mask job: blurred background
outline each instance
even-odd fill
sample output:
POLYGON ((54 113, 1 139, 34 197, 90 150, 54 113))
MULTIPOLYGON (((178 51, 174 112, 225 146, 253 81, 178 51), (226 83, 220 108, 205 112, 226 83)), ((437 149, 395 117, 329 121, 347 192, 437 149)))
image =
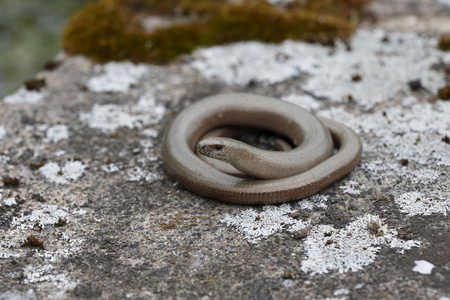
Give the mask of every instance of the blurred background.
POLYGON ((26 80, 32 78, 43 66, 48 61, 54 58, 61 48, 61 36, 63 28, 73 14, 79 10, 82 6, 93 0, 0 0, 0 100, 4 96, 13 92, 26 80))
MULTIPOLYGON (((23 82, 35 76, 43 67, 46 62, 53 59, 61 49, 62 31, 72 15, 79 11, 84 5, 95 0, 0 0, 0 100, 5 96, 17 90, 23 82)), ((389 30, 412 31, 427 33, 437 36, 444 33, 450 34, 450 0, 377 0, 370 3, 369 8, 371 14, 378 27, 389 30)), ((344 0, 340 2, 352 2, 352 0, 344 0)), ((332 0, 323 0, 318 2, 327 2, 332 0)), ((359 2, 365 0, 356 0, 353 2, 359 2)), ((271 3, 275 0, 267 0, 271 3)), ((282 2, 287 0, 276 0, 282 2)))

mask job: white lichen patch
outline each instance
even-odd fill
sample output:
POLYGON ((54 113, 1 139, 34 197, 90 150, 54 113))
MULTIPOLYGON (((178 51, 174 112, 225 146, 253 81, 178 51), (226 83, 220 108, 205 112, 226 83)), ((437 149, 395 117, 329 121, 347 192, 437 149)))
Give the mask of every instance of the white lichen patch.
POLYGON ((82 176, 85 171, 86 165, 79 161, 67 161, 63 167, 61 167, 56 163, 50 163, 46 164, 39 169, 40 173, 45 177, 46 181, 53 183, 62 184, 67 184, 74 181, 78 180, 82 176))
POLYGON ((425 169, 420 169, 409 172, 406 175, 413 184, 417 184, 428 185, 435 182, 439 178, 440 174, 441 173, 435 170, 429 169, 423 168, 425 169))
POLYGON ((327 202, 328 202, 330 197, 325 195, 315 194, 313 195, 308 197, 304 199, 299 201, 298 204, 299 205, 301 210, 312 210, 317 208, 322 209, 324 209, 328 207, 326 203, 327 202))
POLYGON ((376 178, 383 178, 387 175, 387 171, 396 170, 400 169, 399 168, 399 164, 389 163, 384 160, 380 159, 370 160, 369 162, 362 165, 361 168, 366 171, 370 172, 370 174, 376 178))
POLYGON ((150 128, 146 129, 145 129, 140 132, 140 134, 141 134, 148 137, 155 138, 157 137, 159 133, 158 132, 157 130, 150 128))
POLYGON ((5 196, 4 195, 3 189, 0 189, 0 208, 2 205, 9 206, 13 206, 17 204, 17 203, 14 197, 11 197, 11 194, 9 197, 5 196))
POLYGON ((61 125, 56 125, 49 127, 46 131, 46 137, 42 140, 46 143, 57 143, 62 140, 70 138, 69 137, 69 129, 67 125, 59 124, 61 125))
POLYGON ((17 204, 17 203, 14 197, 9 197, 11 198, 7 198, 3 200, 3 202, 5 205, 6 206, 13 206, 17 204))
POLYGON ((247 241, 251 243, 256 243, 262 239, 266 238, 271 235, 289 228, 289 231, 294 231, 302 229, 309 225, 309 222, 306 222, 292 218, 288 214, 293 212, 288 204, 284 204, 280 206, 267 205, 263 207, 263 211, 259 212, 252 208, 246 210, 235 216, 231 216, 227 214, 221 222, 227 224, 225 225, 235 227, 238 233, 244 236, 247 241))
POLYGON ((100 130, 106 133, 114 131, 121 127, 125 127, 129 128, 140 127, 145 123, 147 123, 149 116, 145 115, 132 115, 125 111, 119 106, 115 104, 99 105, 95 104, 92 109, 89 113, 80 113, 80 119, 88 122, 89 127, 100 130))
POLYGON ((377 179, 391 177, 401 177, 407 180, 413 184, 427 186, 430 184, 434 183, 438 180, 440 176, 440 172, 432 169, 423 168, 412 170, 405 166, 400 166, 400 161, 389 161, 378 159, 376 159, 362 165, 361 167, 363 170, 371 172, 372 179, 377 179))
POLYGON ((410 216, 419 215, 430 215, 435 213, 440 214, 446 215, 450 210, 450 197, 433 196, 427 195, 421 192, 406 192, 395 198, 395 202, 400 206, 402 213, 406 213, 410 216))
POLYGON ((157 104, 156 99, 153 93, 151 92, 147 92, 140 96, 139 100, 138 101, 135 105, 131 106, 130 111, 136 113, 150 113, 155 123, 162 119, 163 118, 166 111, 165 105, 157 104))
POLYGON ((1 292, 0 295, 0 299, 17 300, 27 299, 28 300, 34 300, 36 299, 33 289, 30 289, 25 292, 19 291, 9 291, 1 292))
POLYGON ((0 153, 0 164, 6 164, 10 161, 10 157, 6 155, 1 155, 0 153))
POLYGON ((349 180, 343 185, 338 187, 343 190, 343 192, 348 194, 355 195, 359 195, 361 194, 361 190, 363 190, 365 189, 365 185, 358 182, 354 180, 349 180))
POLYGON ((297 105, 304 109, 308 111, 315 111, 321 108, 322 104, 311 96, 306 94, 299 95, 295 94, 290 94, 281 97, 281 100, 297 105))
POLYGON ((57 290, 52 296, 51 298, 64 298, 65 292, 74 289, 79 282, 69 280, 67 277, 66 272, 62 272, 50 264, 44 264, 38 267, 29 265, 25 267, 24 272, 24 284, 34 284, 46 282, 51 282, 57 290))
POLYGON ((423 274, 431 274, 432 270, 435 266, 427 261, 423 260, 416 260, 415 262, 415 266, 412 270, 415 272, 417 272, 423 274))
POLYGON ((0 140, 1 140, 5 139, 6 135, 6 129, 2 126, 0 124, 0 140))
POLYGON ((395 198, 395 202, 399 205, 401 212, 408 214, 409 216, 420 215, 430 215, 434 213, 447 215, 450 210, 450 198, 445 193, 439 192, 441 184, 441 172, 432 169, 424 168, 420 168, 413 171, 406 166, 400 166, 400 162, 385 161, 378 159, 362 165, 362 169, 369 172, 374 180, 382 178, 400 178, 413 185, 416 190, 424 189, 423 192, 413 191, 407 192, 399 191, 401 195, 395 198), (435 184, 437 188, 432 188, 435 184), (429 192, 425 193, 428 189, 429 192))
POLYGON ((61 156, 65 155, 66 153, 66 151, 64 150, 59 150, 55 152, 54 155, 58 157, 61 156))
POLYGON ((323 111, 320 114, 344 123, 351 127, 358 133, 363 133, 372 137, 366 141, 368 147, 365 147, 365 151, 389 154, 394 160, 406 159, 414 161, 421 164, 434 164, 442 166, 450 166, 450 144, 445 143, 443 140, 445 136, 450 137, 450 102, 446 101, 437 101, 435 104, 425 103, 418 104, 408 109, 397 107, 388 107, 381 111, 370 114, 366 114, 356 117, 343 110, 342 108, 323 111))
POLYGON ((350 290, 342 288, 342 289, 335 290, 333 293, 334 296, 339 296, 346 295, 350 294, 350 290))
POLYGON ((102 164, 101 168, 104 172, 109 173, 114 173, 119 171, 120 169, 121 168, 117 165, 113 163, 109 163, 111 164, 103 165, 102 164))
POLYGON ((73 255, 81 250, 81 245, 84 240, 82 239, 76 239, 70 238, 68 234, 63 233, 57 238, 64 242, 56 248, 50 249, 50 247, 46 247, 45 251, 40 251, 36 250, 33 256, 37 258, 42 258, 49 262, 58 262, 73 255))
MULTIPOLYGON (((143 153, 147 159, 148 161, 153 162, 157 160, 158 158, 156 154, 154 152, 154 145, 153 141, 149 140, 140 140, 140 145, 143 153)), ((143 163, 143 167, 144 166, 147 164, 143 163)))
POLYGON ((428 104, 416 105, 410 110, 403 110, 396 108, 389 108, 385 113, 388 118, 377 115, 371 120, 366 120, 369 126, 374 128, 363 128, 364 132, 369 130, 377 136, 374 140, 375 145, 375 149, 393 155, 395 158, 412 160, 422 164, 436 164, 446 166, 450 166, 450 158, 448 154, 450 150, 450 145, 441 140, 446 136, 450 136, 450 103, 446 103, 442 101, 438 101, 435 105, 428 104))
POLYGON ((402 99, 402 105, 406 107, 410 107, 418 103, 420 101, 414 96, 407 96, 403 98, 402 99))
POLYGON ((121 106, 114 104, 99 105, 95 104, 90 112, 86 113, 82 112, 80 115, 80 119, 88 123, 89 127, 100 130, 105 133, 109 133, 114 131, 121 127, 126 127, 131 129, 136 128, 141 128, 144 126, 158 123, 163 117, 165 113, 165 106, 156 103, 154 96, 150 93, 147 93, 141 96, 137 104, 130 106, 121 106))
POLYGON ((301 263, 301 270, 313 275, 327 273, 334 270, 344 273, 348 271, 357 271, 370 264, 376 259, 377 253, 381 245, 385 245, 397 249, 400 253, 411 248, 420 246, 420 242, 413 240, 405 241, 397 239, 397 231, 383 228, 382 221, 378 216, 368 215, 360 217, 342 229, 337 229, 329 225, 321 225, 313 227, 309 234, 306 238, 304 244, 306 255, 305 259, 301 263), (369 224, 378 224, 382 230, 375 233, 368 228, 369 224))
MULTIPOLYGON (((265 44, 258 42, 244 42, 232 44, 228 46, 218 46, 201 49, 194 53, 194 57, 199 57, 192 62, 192 66, 198 70, 205 78, 210 80, 217 78, 230 85, 245 85, 252 81, 264 82, 270 84, 281 82, 287 79, 298 75, 299 71, 298 66, 287 52, 292 47, 306 56, 304 61, 312 61, 311 56, 312 50, 305 44, 288 41, 280 45, 265 44), (279 53, 283 54, 281 60, 276 58, 281 58, 279 53)), ((316 45, 312 45, 318 56, 325 54, 325 48, 316 45)))
POLYGON ((218 78, 228 84, 245 85, 252 81, 262 82, 270 84, 277 83, 304 73, 310 75, 310 79, 300 83, 301 87, 316 97, 325 97, 337 102, 345 101, 350 96, 358 103, 368 108, 391 99, 400 92, 409 92, 408 81, 419 79, 424 87, 434 92, 445 83, 443 74, 431 69, 432 65, 437 63, 445 54, 436 49, 436 40, 427 38, 414 33, 388 33, 381 30, 369 30, 359 29, 351 40, 351 51, 347 50, 345 45, 338 42, 335 50, 330 55, 330 48, 318 45, 301 42, 286 41, 278 45, 255 42, 244 42, 232 44, 228 46, 219 46, 200 49, 193 55, 198 58, 191 63, 206 79, 218 78), (353 75, 359 75, 362 79, 358 81, 352 80, 353 75))
POLYGON ((43 89, 40 91, 33 91, 28 90, 23 87, 20 87, 18 91, 17 91, 13 94, 4 97, 3 102, 5 103, 14 105, 15 104, 29 104, 33 105, 39 103, 45 96, 45 90, 43 89))
POLYGON ((0 240, 0 258, 18 257, 20 255, 10 250, 10 249, 15 247, 16 246, 14 243, 7 241, 0 240))
POLYGON ((143 181, 141 180, 148 182, 152 182, 159 179, 160 175, 157 173, 147 170, 145 170, 137 166, 136 166, 128 170, 127 171, 126 180, 132 182, 143 181))
POLYGON ((111 62, 104 65, 94 65, 94 72, 99 75, 92 77, 87 81, 86 85, 89 90, 97 93, 108 92, 128 92, 131 86, 138 83, 141 77, 148 72, 148 67, 144 65, 138 65, 128 62, 111 62))
POLYGON ((34 227, 37 222, 43 228, 52 226, 61 218, 67 221, 67 218, 69 214, 68 209, 65 207, 60 208, 56 205, 49 205, 43 204, 40 210, 33 210, 30 214, 24 215, 17 217, 13 217, 13 220, 11 222, 11 227, 15 228, 26 229, 30 229, 34 227))
POLYGON ((141 148, 142 146, 143 151, 146 152, 151 151, 151 150, 153 147, 154 146, 153 141, 149 140, 140 140, 140 143, 139 141, 141 148))

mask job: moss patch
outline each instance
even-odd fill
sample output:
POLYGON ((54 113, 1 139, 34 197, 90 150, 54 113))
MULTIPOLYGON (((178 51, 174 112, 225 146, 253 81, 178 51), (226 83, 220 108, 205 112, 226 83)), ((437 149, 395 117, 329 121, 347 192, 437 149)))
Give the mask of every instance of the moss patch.
POLYGON ((442 35, 439 40, 438 44, 438 48, 443 51, 450 51, 450 35, 442 35))
POLYGON ((67 221, 66 220, 61 218, 62 217, 59 217, 58 221, 54 223, 54 226, 57 227, 62 227, 66 225, 67 223, 67 221))
POLYGON ((24 83, 26 89, 30 91, 39 91, 46 86, 46 82, 45 79, 40 79, 35 78, 27 80, 24 83))
POLYGON ((18 187, 20 184, 20 178, 14 177, 12 177, 12 178, 8 176, 3 179, 4 188, 5 187, 18 187))
POLYGON ((69 54, 83 54, 99 62, 127 60, 160 64, 167 63, 180 55, 191 53, 197 46, 208 46, 248 40, 279 43, 286 39, 300 40, 330 44, 337 38, 347 40, 355 30, 356 22, 363 8, 371 0, 342 0, 294 1, 283 7, 271 5, 264 0, 248 0, 237 3, 215 0, 101 0, 87 6, 72 18, 64 32, 63 45, 69 54), (150 30, 143 27, 144 21, 152 18, 161 25, 150 30))
POLYGON ((442 100, 450 100, 450 85, 448 85, 444 87, 439 89, 438 92, 438 98, 442 100))
POLYGON ((40 250, 44 250, 44 244, 39 238, 34 235, 30 235, 22 242, 21 247, 28 247, 37 248, 40 250))

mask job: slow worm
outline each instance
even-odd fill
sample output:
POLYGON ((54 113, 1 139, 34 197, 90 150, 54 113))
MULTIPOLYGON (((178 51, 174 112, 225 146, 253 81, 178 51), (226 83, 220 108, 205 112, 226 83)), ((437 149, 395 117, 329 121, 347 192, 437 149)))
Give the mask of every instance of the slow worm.
MULTIPOLYGON (((347 174, 355 167, 361 157, 362 147, 358 136, 349 128, 340 123, 324 118, 317 118, 297 106, 273 98, 248 94, 224 94, 209 97, 195 103, 178 114, 166 131, 163 140, 162 155, 165 166, 170 175, 183 186, 197 194, 231 203, 252 205, 281 203, 304 198, 326 187, 347 174), (272 131, 289 138, 295 147, 288 151, 268 151, 252 149, 242 152, 241 158, 250 164, 241 168, 246 172, 251 168, 252 176, 265 178, 276 177, 272 179, 240 178, 226 174, 214 168, 198 157, 195 152, 200 138, 210 131, 225 126, 249 127, 272 131), (333 154, 333 148, 338 150, 333 154)), ((200 142, 199 149, 204 145, 212 146, 220 152, 224 147, 214 147, 216 142, 200 142)), ((235 142, 217 140, 225 146, 233 146, 235 142)), ((205 153, 212 152, 208 148, 205 153)), ((236 144, 239 150, 241 144, 236 144)))

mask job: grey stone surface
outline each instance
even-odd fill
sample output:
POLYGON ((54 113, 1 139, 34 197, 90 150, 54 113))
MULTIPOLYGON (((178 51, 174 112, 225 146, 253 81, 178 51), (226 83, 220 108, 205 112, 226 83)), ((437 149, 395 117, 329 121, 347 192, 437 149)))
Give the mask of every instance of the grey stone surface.
MULTIPOLYGON (((353 96, 344 101, 325 96, 310 82, 319 75, 305 66, 296 74, 266 82, 255 73, 253 81, 237 80, 248 75, 245 63, 223 67, 235 75, 233 84, 218 76, 210 78, 195 62, 217 63, 217 58, 206 61, 206 52, 198 52, 166 67, 119 65, 97 66, 82 57, 57 56, 62 64, 54 71, 43 71, 36 76, 46 81, 46 87, 39 92, 20 91, 0 102, 0 173, 4 180, 0 185, 0 299, 317 299, 450 299, 449 177, 450 157, 450 102, 432 100, 438 87, 450 83, 450 56, 435 50, 435 31, 421 37, 374 31, 380 62, 379 73, 370 74, 368 67, 359 69, 366 92, 378 82, 372 76, 384 74, 383 64, 395 75, 385 85, 375 86, 385 101, 371 101, 351 79, 341 90, 354 89, 353 96), (164 130, 176 113, 202 97, 226 92, 249 92, 297 101, 320 114, 333 116, 357 130, 365 146, 362 161, 351 174, 320 192, 318 196, 284 205, 257 207, 230 205, 196 195, 181 187, 167 175, 161 161, 160 144, 164 130), (397 39, 417 45, 411 51, 422 51, 416 55, 388 52, 387 40, 395 50, 397 39), (43 242, 43 249, 23 244, 31 234, 43 242), (412 91, 407 83, 419 77, 424 88, 412 91), (414 74, 404 74, 410 65, 419 65, 428 62, 414 74), (9 186, 7 178, 20 178, 19 186, 9 186), (426 265, 425 261, 434 266, 428 275, 426 265)), ((356 42, 351 52, 340 50, 320 59, 358 56, 360 51, 356 42)), ((376 10, 381 24, 393 16, 376 10)), ((225 65, 233 58, 230 53, 219 61, 225 65)), ((283 74, 284 67, 280 64, 273 68, 283 74)), ((441 14, 447 6, 429 13, 441 14)), ((356 72, 349 65, 348 78, 356 72)), ((335 68, 346 67, 336 61, 335 68)))

